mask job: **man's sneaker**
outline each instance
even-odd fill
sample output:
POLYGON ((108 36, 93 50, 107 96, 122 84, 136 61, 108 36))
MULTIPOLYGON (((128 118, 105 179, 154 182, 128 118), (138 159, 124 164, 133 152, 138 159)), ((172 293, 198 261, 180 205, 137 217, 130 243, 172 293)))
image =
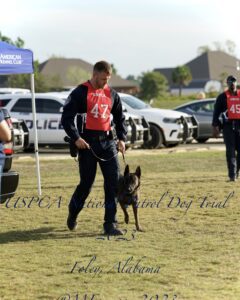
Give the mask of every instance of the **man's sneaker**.
POLYGON ((234 177, 230 177, 229 180, 231 182, 235 182, 236 180, 236 178, 234 177))
POLYGON ((77 223, 76 218, 73 217, 69 211, 68 219, 67 217, 67 223, 68 229, 72 231, 75 230, 76 230, 77 226, 77 223))
POLYGON ((123 232, 121 230, 114 227, 111 227, 113 228, 106 230, 105 228, 104 233, 106 235, 110 235, 114 236, 119 235, 123 235, 123 232))

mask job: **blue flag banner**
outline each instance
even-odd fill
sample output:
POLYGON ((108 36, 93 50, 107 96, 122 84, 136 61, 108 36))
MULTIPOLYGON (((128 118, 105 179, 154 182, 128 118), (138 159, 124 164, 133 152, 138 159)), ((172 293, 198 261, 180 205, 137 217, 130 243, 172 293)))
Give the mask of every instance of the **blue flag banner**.
POLYGON ((32 73, 34 72, 33 63, 33 53, 31 50, 19 48, 15 46, 9 44, 5 42, 0 41, 0 74, 19 74, 32 73))

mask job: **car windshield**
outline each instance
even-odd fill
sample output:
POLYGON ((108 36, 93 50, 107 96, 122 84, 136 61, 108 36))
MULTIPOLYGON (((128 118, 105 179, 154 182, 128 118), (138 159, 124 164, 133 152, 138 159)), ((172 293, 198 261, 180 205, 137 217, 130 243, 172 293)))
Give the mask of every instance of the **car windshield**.
POLYGON ((121 96, 121 100, 132 108, 135 109, 141 109, 148 108, 151 106, 147 104, 141 100, 133 96, 127 95, 128 96, 123 95, 125 96, 121 96))

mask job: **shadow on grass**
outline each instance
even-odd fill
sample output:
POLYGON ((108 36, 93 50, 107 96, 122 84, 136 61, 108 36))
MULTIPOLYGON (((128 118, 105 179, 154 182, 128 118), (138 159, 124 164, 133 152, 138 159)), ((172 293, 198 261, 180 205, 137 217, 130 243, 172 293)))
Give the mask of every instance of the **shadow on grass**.
POLYGON ((67 230, 61 230, 57 229, 56 231, 54 227, 42 227, 37 229, 29 230, 17 230, 0 233, 0 244, 14 243, 19 242, 25 242, 36 241, 52 239, 70 239, 75 238, 73 239, 80 238, 97 237, 101 235, 101 233, 85 232, 86 233, 70 232, 66 229, 67 230))

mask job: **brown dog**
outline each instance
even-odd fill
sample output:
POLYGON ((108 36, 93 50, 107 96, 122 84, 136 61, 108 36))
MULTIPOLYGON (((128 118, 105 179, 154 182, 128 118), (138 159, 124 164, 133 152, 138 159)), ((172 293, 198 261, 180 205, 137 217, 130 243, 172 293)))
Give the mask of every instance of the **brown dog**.
POLYGON ((124 175, 120 177, 119 181, 118 192, 118 202, 119 202, 124 214, 125 223, 128 224, 129 222, 129 216, 127 210, 128 205, 132 205, 135 221, 136 229, 139 231, 143 231, 140 225, 138 217, 138 206, 139 192, 140 184, 141 170, 140 166, 137 167, 135 173, 130 173, 129 168, 128 164, 125 168, 124 175))

